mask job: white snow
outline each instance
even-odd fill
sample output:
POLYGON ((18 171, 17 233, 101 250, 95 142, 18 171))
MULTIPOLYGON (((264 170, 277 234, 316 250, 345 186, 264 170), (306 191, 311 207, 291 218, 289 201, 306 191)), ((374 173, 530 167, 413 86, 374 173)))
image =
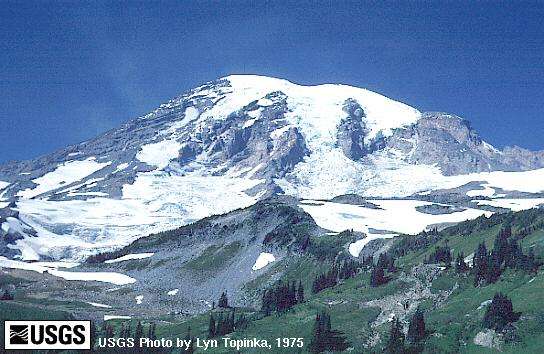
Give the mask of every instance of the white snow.
POLYGON ((290 125, 286 125, 286 126, 279 128, 275 130, 270 133, 270 137, 273 139, 277 139, 278 138, 290 129, 291 127, 290 125))
POLYGON ((140 161, 145 163, 151 166, 154 166, 160 169, 167 167, 171 160, 176 158, 179 156, 179 152, 182 146, 178 141, 171 139, 167 139, 159 142, 145 145, 142 146, 140 151, 137 153, 136 158, 140 161))
POLYGON ((10 183, 2 181, 0 181, 0 190, 2 190, 6 188, 6 187, 10 185, 10 183))
POLYGON ((136 280, 124 274, 111 272, 81 272, 61 271, 36 264, 19 261, 10 260, 0 255, 0 267, 12 269, 19 269, 33 271, 41 273, 47 272, 52 275, 58 277, 66 279, 64 280, 85 281, 92 281, 105 282, 120 285, 130 284, 136 282, 136 280))
POLYGON ((349 251, 352 256, 357 257, 358 257, 362 249, 371 241, 377 239, 383 239, 392 238, 399 235, 395 234, 366 234, 368 235, 364 238, 350 244, 348 248, 349 251))
POLYGON ((442 223, 453 223, 475 218, 481 215, 490 216, 492 212, 474 209, 468 209, 458 212, 436 215, 422 213, 416 210, 417 206, 433 205, 429 202, 414 200, 372 200, 371 202, 378 205, 381 209, 373 209, 355 205, 326 202, 321 202, 321 205, 303 203, 299 206, 311 215, 319 226, 331 231, 340 232, 349 229, 363 232, 367 234, 374 234, 369 229, 388 231, 409 234, 415 234, 426 229, 430 225, 442 223))
POLYGON ((71 262, 51 261, 42 261, 40 262, 32 262, 33 265, 36 265, 48 268, 56 269, 61 268, 73 268, 79 265, 80 263, 75 262, 71 262))
POLYGON ((262 98, 258 100, 257 104, 262 107, 264 107, 269 106, 273 104, 273 101, 269 99, 265 98, 262 98))
POLYGON ((405 197, 415 194, 440 189, 448 189, 460 187, 471 182, 480 181, 485 191, 469 191, 471 195, 484 193, 489 196, 492 189, 502 189, 506 191, 517 191, 531 193, 544 192, 544 169, 540 169, 521 172, 511 172, 495 171, 452 176, 443 176, 438 166, 420 165, 414 165, 404 162, 391 150, 374 153, 366 161, 353 161, 346 157, 340 149, 325 150, 307 156, 304 161, 296 165, 293 171, 284 178, 275 181, 287 194, 310 199, 328 199, 338 195, 353 193, 369 196, 385 198, 396 197, 405 197))
POLYGON ((333 144, 336 136, 335 132, 339 122, 346 114, 342 109, 345 102, 348 98, 354 99, 362 106, 365 111, 369 135, 371 139, 380 133, 386 135, 391 133, 391 129, 414 123, 420 116, 420 112, 413 108, 376 93, 363 89, 344 85, 330 84, 311 86, 296 85, 286 80, 252 75, 233 75, 226 78, 230 83, 233 92, 229 94, 213 108, 212 117, 224 117, 224 113, 236 111, 251 101, 257 100, 260 105, 264 106, 270 104, 263 96, 274 91, 281 91, 287 95, 288 105, 292 110, 288 115, 288 119, 302 127, 311 148, 323 144, 333 144))
POLYGON ((171 290, 167 292, 167 295, 172 296, 174 296, 178 294, 179 290, 179 289, 176 288, 176 289, 171 290))
POLYGON ((123 261, 131 260, 135 260, 148 258, 154 255, 154 253, 138 253, 136 254, 128 254, 121 257, 115 259, 107 260, 103 263, 115 263, 123 261))
POLYGON ((104 321, 120 319, 129 319, 133 318, 131 316, 119 315, 104 315, 104 321))
POLYGON ((83 192, 77 193, 72 192, 67 194, 67 196, 71 197, 76 196, 86 196, 101 197, 105 197, 109 195, 108 193, 102 192, 83 192))
POLYGON ((90 302, 85 302, 88 304, 95 307, 102 308, 112 308, 112 306, 107 305, 98 303, 90 302))
POLYGON ((18 205, 21 220, 36 230, 39 237, 28 237, 17 241, 13 247, 23 251, 23 260, 38 260, 40 255, 47 255, 56 259, 73 260, 80 260, 100 250, 104 251, 128 244, 137 238, 152 233, 175 228, 214 214, 222 214, 238 208, 250 206, 257 201, 258 196, 249 196, 244 191, 259 184, 260 180, 245 178, 234 178, 223 176, 194 175, 176 176, 161 172, 155 171, 139 175, 133 184, 123 186, 123 199, 115 199, 98 197, 85 200, 54 201, 37 199, 19 200, 18 205), (59 233, 57 225, 78 225, 65 233, 59 233), (71 254, 66 253, 68 244, 71 254))
POLYGON ((178 120, 173 123, 166 129, 159 134, 167 136, 175 136, 177 132, 184 128, 185 126, 194 121, 199 117, 199 112, 197 108, 190 106, 185 109, 185 113, 183 119, 178 120))
MULTIPOLYGON (((283 127, 271 132, 271 139, 277 139, 291 127, 297 127, 304 136, 311 154, 283 178, 274 181, 288 194, 307 199, 325 199, 348 193, 353 193, 381 198, 386 210, 379 211, 353 206, 331 206, 333 212, 308 206, 322 224, 337 232, 354 225, 371 237, 378 237, 368 229, 386 230, 386 234, 407 232, 414 233, 434 223, 463 221, 489 212, 472 209, 450 214, 436 215, 418 213, 414 208, 424 202, 410 201, 385 201, 390 198, 461 186, 478 180, 484 189, 468 191, 467 195, 476 199, 480 196, 497 198, 495 190, 530 192, 534 193, 544 191, 544 169, 524 172, 501 172, 479 173, 456 176, 443 176, 438 166, 412 165, 402 160, 406 157, 399 150, 386 149, 359 161, 349 160, 337 145, 337 125, 347 115, 342 108, 347 99, 355 99, 364 109, 369 144, 376 137, 390 135, 393 129, 413 124, 421 115, 416 109, 364 89, 340 85, 300 86, 284 80, 255 76, 236 75, 225 78, 232 86, 196 89, 190 99, 204 96, 216 104, 202 112, 191 106, 185 108, 184 116, 160 132, 153 143, 143 145, 136 155, 139 160, 157 168, 152 172, 138 173, 133 184, 123 186, 121 199, 113 199, 101 192, 88 192, 79 188, 95 186, 98 178, 83 180, 96 170, 111 163, 98 163, 93 157, 83 161, 70 161, 58 166, 56 170, 34 180, 39 186, 18 193, 29 198, 64 185, 70 196, 88 196, 87 200, 56 201, 25 199, 18 202, 21 220, 36 230, 40 237, 26 237, 10 247, 22 250, 24 259, 39 259, 40 255, 77 260, 94 253, 126 245, 141 236, 181 226, 207 216, 221 214, 254 204, 259 196, 245 192, 263 182, 252 178, 263 166, 236 166, 230 170, 227 163, 211 170, 205 153, 199 155, 191 165, 183 170, 172 160, 178 156, 187 132, 208 127, 216 120, 226 119, 230 114, 255 101, 262 107, 250 113, 252 119, 245 122, 246 127, 254 123, 263 107, 274 103, 264 97, 271 92, 280 91, 286 93, 288 109, 283 127)), ((535 206, 534 202, 525 201, 508 204, 515 209, 535 206)), ((160 109, 181 107, 182 99, 174 99, 160 109)), ((505 206, 507 199, 477 202, 481 205, 495 202, 505 206)), ((127 162, 116 166, 115 173, 128 167, 127 162)), ((354 254, 364 240, 351 246, 354 254)), ((494 147, 483 145, 492 153, 494 147)))
POLYGON ((485 200, 474 200, 479 205, 489 205, 495 207, 499 207, 509 209, 513 211, 519 211, 534 208, 540 205, 544 205, 544 198, 527 198, 523 199, 505 198, 501 199, 485 200))
POLYGON ((142 304, 142 302, 144 297, 143 295, 139 295, 135 297, 136 303, 138 304, 142 304))
POLYGON ((122 163, 116 166, 116 168, 113 173, 117 173, 124 170, 125 169, 129 166, 129 163, 122 163))
POLYGON ((254 119, 250 119, 245 122, 244 121, 243 128, 247 128, 253 126, 258 119, 259 118, 252 118, 254 119))
POLYGON ((264 252, 262 252, 258 257, 254 264, 252 268, 253 271, 259 270, 263 268, 276 260, 273 254, 264 252))
POLYGON ((31 229, 30 228, 30 227, 21 223, 20 220, 17 219, 13 217, 7 217, 5 222, 2 223, 1 228, 3 231, 9 234, 14 234, 18 233, 23 234, 31 229))
POLYGON ((466 193, 467 196, 471 197, 482 196, 486 197, 490 197, 494 196, 495 192, 495 190, 487 185, 485 185, 483 190, 471 190, 466 193))
POLYGON ((19 191, 17 195, 28 199, 37 196, 46 192, 54 190, 66 185, 76 182, 111 164, 111 162, 98 163, 94 157, 91 157, 81 161, 71 161, 58 165, 55 170, 33 180, 31 180, 39 186, 32 189, 27 189, 23 191, 19 191))

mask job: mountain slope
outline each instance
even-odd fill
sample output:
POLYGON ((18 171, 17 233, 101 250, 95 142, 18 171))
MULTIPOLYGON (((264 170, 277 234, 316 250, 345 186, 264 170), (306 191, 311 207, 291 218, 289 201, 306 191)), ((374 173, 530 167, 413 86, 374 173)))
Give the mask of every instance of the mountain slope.
MULTIPOLYGON (((11 270, 2 271, 3 286, 17 285, 15 300, 0 304, 12 311, 10 315, 25 317, 29 308, 38 313, 45 311, 75 313, 77 318, 112 316, 132 316, 132 318, 107 321, 118 329, 122 322, 131 323, 133 329, 139 320, 147 327, 151 323, 157 323, 157 338, 174 338, 184 334, 190 326, 193 335, 203 338, 207 336, 210 315, 226 317, 233 309, 210 309, 210 303, 217 300, 223 290, 228 289, 230 304, 235 307, 236 316, 245 315, 248 321, 247 325, 239 327, 229 336, 234 339, 251 338, 267 339, 273 343, 277 337, 303 337, 305 345, 301 352, 308 352, 316 312, 327 311, 331 316, 333 329, 340 330, 354 349, 364 352, 381 352, 388 341, 391 317, 399 318, 405 332, 410 319, 418 308, 423 310, 426 327, 425 338, 420 344, 422 353, 471 353, 478 352, 539 353, 544 333, 541 323, 544 279, 542 270, 504 269, 496 283, 474 285, 474 271, 458 272, 454 264, 447 269, 444 263, 425 261, 440 247, 448 246, 454 256, 461 251, 469 260, 480 242, 486 243, 488 250, 494 247, 496 237, 502 228, 513 228, 509 241, 516 240, 524 254, 533 253, 540 263, 544 256, 544 212, 540 209, 511 213, 504 213, 465 222, 441 231, 401 237, 386 241, 372 241, 377 254, 385 250, 395 257, 396 271, 387 273, 388 283, 376 287, 370 286, 371 268, 368 261, 358 260, 356 273, 317 293, 310 291, 317 276, 330 270, 332 265, 351 258, 345 246, 349 238, 321 233, 304 213, 292 206, 288 199, 258 203, 250 208, 203 220, 175 231, 143 238, 119 253, 80 266, 79 270, 113 270, 127 272, 140 280, 136 283, 115 287, 85 282, 67 282, 49 275, 11 270), (265 235, 280 227, 296 228, 300 223, 309 226, 312 243, 325 242, 333 257, 321 257, 317 247, 301 252, 294 246, 291 253, 277 243, 256 252, 253 247, 264 246, 265 235), (273 287, 279 281, 301 281, 305 290, 305 301, 281 313, 268 315, 260 309, 262 292, 273 287), (484 327, 483 318, 490 301, 498 291, 512 300, 514 311, 522 313, 519 319, 503 331, 489 331, 484 327), (249 270, 258 253, 263 250, 272 251, 279 258, 255 272, 249 270), (212 291, 200 292, 222 276, 222 267, 226 273, 241 269, 245 282, 239 282, 239 277, 214 283, 212 291), (155 252, 151 257, 106 263, 127 252, 155 252), (185 277, 189 268, 195 274, 204 274, 204 282, 185 277), (192 243, 201 236, 205 241, 197 252, 198 243, 192 243), (244 243, 239 247, 229 247, 234 240, 244 243), (193 251, 183 252, 186 245, 193 251), (211 244, 217 246, 209 251, 211 244), (188 300, 186 291, 192 295, 188 300)), ((222 346, 209 352, 228 353, 233 351, 222 346)), ((273 347, 271 353, 287 353, 293 350, 273 347)), ((259 349, 245 348, 242 353, 260 353, 259 349)), ((286 244, 295 245, 298 238, 294 237, 286 244)))
POLYGON ((41 257, 66 258, 83 258, 98 251, 123 246, 143 235, 184 225, 207 216, 219 214, 250 205, 273 194, 283 193, 301 198, 330 198, 350 193, 371 197, 399 198, 440 189, 456 189, 473 182, 473 190, 484 190, 487 195, 516 196, 543 192, 544 182, 540 183, 544 170, 529 171, 527 175, 488 173, 496 170, 523 171, 544 167, 544 153, 515 148, 499 151, 483 141, 462 118, 442 113, 426 113, 367 90, 343 85, 300 86, 284 80, 257 76, 234 75, 204 84, 162 105, 153 112, 133 120, 96 138, 34 160, 0 166, 0 208, 15 202, 6 212, 18 211, 19 224, 28 226, 32 232, 11 229, 7 220, 0 220, 4 233, 19 234, 11 240, 5 255, 33 260, 41 257), (528 176, 535 182, 528 185, 523 182, 528 176))

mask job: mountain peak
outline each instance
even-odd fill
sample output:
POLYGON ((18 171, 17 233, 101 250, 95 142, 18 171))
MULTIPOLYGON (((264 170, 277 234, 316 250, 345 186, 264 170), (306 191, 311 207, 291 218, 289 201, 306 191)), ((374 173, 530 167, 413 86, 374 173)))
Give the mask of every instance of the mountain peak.
POLYGON ((11 257, 17 249, 23 258, 38 258, 42 255, 67 258, 125 244, 142 235, 183 225, 210 215, 222 213, 252 204, 271 195, 284 194, 302 198, 326 199, 350 193, 373 197, 406 197, 416 193, 451 185, 457 187, 473 179, 467 174, 500 170, 527 170, 544 166, 544 156, 527 151, 510 150, 503 153, 486 144, 462 118, 444 113, 422 113, 412 107, 365 89, 345 85, 331 84, 304 86, 282 79, 253 75, 230 75, 197 87, 160 106, 154 111, 95 138, 34 160, 0 166, 0 209, 13 200, 17 203, 18 223, 12 220, 9 229, 34 230, 40 237, 13 236, 6 249, 11 257))

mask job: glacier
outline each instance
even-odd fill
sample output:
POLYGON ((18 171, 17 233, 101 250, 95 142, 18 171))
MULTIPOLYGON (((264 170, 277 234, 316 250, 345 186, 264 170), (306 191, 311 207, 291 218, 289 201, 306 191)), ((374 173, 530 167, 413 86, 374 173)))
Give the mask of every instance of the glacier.
MULTIPOLYGON (((335 232, 351 227, 370 236, 416 233, 434 224, 456 222, 505 209, 517 210, 541 206, 544 189, 544 152, 531 152, 517 147, 500 150, 481 139, 464 119, 447 113, 425 112, 366 89, 337 84, 303 86, 281 79, 251 75, 233 75, 206 83, 163 104, 154 110, 98 137, 33 160, 0 165, 0 225, 9 242, 0 243, 0 253, 14 259, 33 260, 47 259, 80 261, 95 253, 122 247, 140 237, 188 224, 206 217, 249 206, 272 195, 283 194, 324 204, 319 206, 300 203, 301 207, 312 215, 320 226, 335 232), (357 194, 378 204, 382 210, 331 202, 332 198, 347 194, 357 194), (434 215, 422 212, 420 207, 449 205, 450 201, 437 200, 448 193, 456 195, 452 202, 464 210, 434 215)), ((360 243, 352 249, 357 254, 360 243)))

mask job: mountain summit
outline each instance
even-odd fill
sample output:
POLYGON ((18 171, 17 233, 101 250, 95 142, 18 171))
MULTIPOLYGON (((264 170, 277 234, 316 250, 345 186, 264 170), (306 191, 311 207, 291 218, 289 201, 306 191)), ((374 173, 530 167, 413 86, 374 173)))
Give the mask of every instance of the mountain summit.
POLYGON ((118 247, 149 233, 183 225, 210 215, 223 213, 253 204, 259 200, 275 194, 286 194, 305 199, 328 199, 347 194, 356 194, 367 197, 397 198, 437 189, 456 188, 475 181, 486 182, 492 187, 530 193, 541 192, 540 186, 525 186, 513 188, 493 171, 526 171, 544 167, 544 152, 532 152, 519 148, 507 148, 501 151, 482 140, 465 119, 445 113, 423 113, 414 108, 365 89, 335 84, 303 86, 279 79, 252 75, 233 75, 207 83, 169 101, 150 113, 127 123, 98 137, 31 161, 9 163, 0 167, 0 216, 4 236, 0 242, 0 254, 26 259, 83 257, 98 250, 118 247))

